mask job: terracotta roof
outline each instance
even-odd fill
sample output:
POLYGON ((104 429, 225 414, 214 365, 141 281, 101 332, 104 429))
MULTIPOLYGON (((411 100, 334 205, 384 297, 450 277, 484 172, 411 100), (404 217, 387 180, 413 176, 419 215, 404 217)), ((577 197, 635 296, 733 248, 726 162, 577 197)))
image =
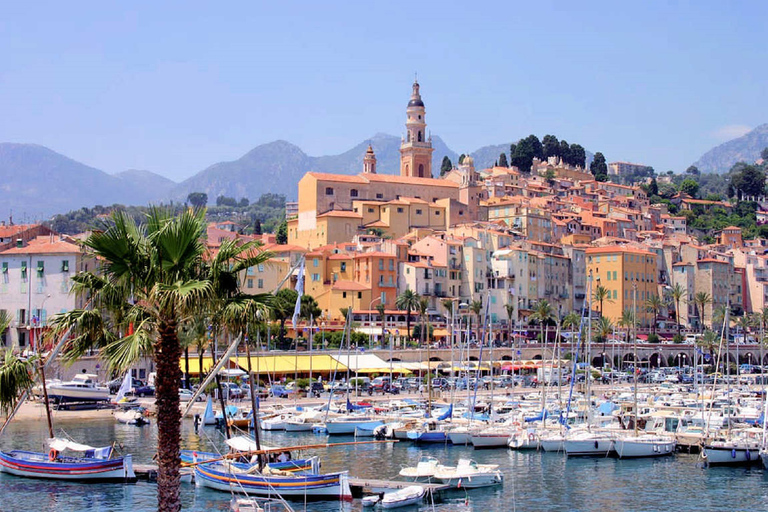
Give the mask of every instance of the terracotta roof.
POLYGON ((655 254, 644 250, 631 248, 623 246, 606 246, 602 247, 592 247, 587 249, 586 252, 588 254, 596 254, 609 253, 622 252, 636 254, 641 254, 653 256, 657 256, 655 254))
POLYGON ((328 173, 309 172, 305 176, 312 176, 318 180, 351 183, 359 183, 363 184, 368 182, 360 176, 354 175, 334 174, 328 173))
POLYGON ((78 245, 65 238, 60 239, 58 236, 52 236, 47 235, 37 237, 29 241, 27 245, 19 248, 15 247, 4 251, 0 254, 6 255, 23 254, 79 254, 84 252, 78 245))
POLYGON ((369 182, 374 182, 397 183, 407 185, 427 185, 451 188, 459 188, 459 184, 448 180, 442 179, 407 177, 395 175, 373 174, 365 175, 369 182))
POLYGON ((355 258, 380 257, 394 258, 395 256, 391 254, 386 253, 379 251, 374 251, 376 252, 371 252, 359 253, 355 255, 355 258))
POLYGON ((307 252, 307 249, 300 246, 288 244, 281 244, 271 243, 263 245, 263 249, 266 250, 277 253, 290 251, 293 252, 307 252))
POLYGON ((345 260, 352 259, 355 257, 351 254, 341 253, 336 253, 338 254, 333 254, 328 257, 329 260, 345 260))
POLYGON ((354 281, 344 280, 340 280, 333 284, 332 289, 340 291, 361 291, 370 289, 370 287, 354 281))
POLYGON ((353 218, 362 218, 361 214, 350 211, 340 210, 332 210, 317 216, 317 218, 326 217, 332 217, 353 218))
POLYGON ((705 259, 701 259, 697 260, 697 263, 715 263, 728 264, 728 262, 720 260, 713 258, 703 258, 705 259))
POLYGON ((0 238, 4 238, 11 237, 22 232, 27 230, 38 225, 34 224, 23 224, 17 225, 15 224, 13 225, 0 226, 0 238))

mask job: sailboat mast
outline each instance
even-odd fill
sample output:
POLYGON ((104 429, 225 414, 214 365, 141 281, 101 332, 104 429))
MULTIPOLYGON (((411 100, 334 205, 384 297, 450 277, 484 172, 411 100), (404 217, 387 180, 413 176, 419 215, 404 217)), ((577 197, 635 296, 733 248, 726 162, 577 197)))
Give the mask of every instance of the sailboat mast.
POLYGON ((42 386, 44 397, 44 401, 46 413, 49 434, 49 438, 54 438, 52 420, 49 400, 45 375, 45 364, 41 358, 39 361, 39 368, 41 379, 42 386))

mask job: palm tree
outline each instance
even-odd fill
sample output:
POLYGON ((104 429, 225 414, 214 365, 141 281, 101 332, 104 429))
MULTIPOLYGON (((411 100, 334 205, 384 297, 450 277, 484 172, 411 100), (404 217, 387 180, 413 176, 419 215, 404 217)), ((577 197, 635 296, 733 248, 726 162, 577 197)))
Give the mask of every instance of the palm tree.
POLYGON ((599 309, 600 317, 604 316, 603 315, 603 303, 606 302, 613 303, 610 290, 609 290, 601 285, 598 285, 593 293, 594 301, 598 302, 600 310, 599 309))
MULTIPOLYGON (((477 316, 477 322, 478 328, 480 328, 482 321, 480 317, 481 311, 482 313, 483 304, 482 300, 475 300, 477 301, 472 301, 469 307, 470 311, 477 316)), ((472 332, 471 325, 471 314, 469 320, 469 327, 470 337, 472 332)))
POLYGON ((95 306, 89 310, 77 309, 53 317, 53 335, 60 334, 71 328, 74 336, 64 353, 66 361, 74 361, 93 347, 102 347, 101 356, 112 370, 127 371, 140 357, 153 356, 157 373, 156 390, 158 437, 158 512, 177 512, 181 507, 179 492, 180 474, 180 419, 179 401, 181 344, 179 338, 179 328, 186 318, 205 312, 207 307, 222 309, 233 301, 266 303, 266 299, 238 294, 238 272, 267 261, 271 254, 258 251, 260 244, 256 242, 224 241, 215 255, 207 253, 203 239, 205 227, 205 210, 187 210, 176 216, 161 208, 152 208, 147 215, 146 223, 139 225, 123 212, 115 212, 101 230, 95 230, 82 244, 101 264, 97 270, 78 273, 73 279, 73 292, 81 296, 90 295, 95 306))
POLYGON ((700 332, 704 327, 704 309, 707 305, 712 303, 712 298, 709 293, 705 292, 697 292, 693 298, 693 302, 698 309, 698 315, 700 326, 700 332))
POLYGON ((645 302, 645 307, 648 312, 653 314, 652 322, 651 324, 652 334, 656 334, 656 326, 658 314, 665 304, 663 300, 659 296, 654 294, 649 297, 645 302))
POLYGON ((189 346, 195 346, 198 356, 198 376, 202 382, 204 353, 210 342, 210 338, 208 335, 208 319, 209 315, 194 315, 185 320, 181 325, 179 332, 180 341, 185 350, 185 370, 187 385, 189 385, 189 373, 188 352, 189 346))
POLYGON ((697 345, 710 353, 711 360, 713 365, 718 363, 715 357, 715 349, 719 347, 719 338, 718 334, 711 330, 707 329, 703 333, 696 342, 697 345))
POLYGON ((612 321, 607 317, 600 317, 595 325, 595 341, 599 341, 602 342, 602 349, 601 353, 605 353, 607 338, 613 333, 614 329, 614 325, 612 321))
POLYGON ((419 297, 418 306, 417 310, 421 321, 420 334, 420 343, 423 347, 425 341, 428 341, 428 334, 424 331, 429 327, 427 322, 428 318, 429 298, 427 297, 419 297))
POLYGON ((574 358, 577 356, 574 352, 575 348, 574 332, 574 328, 581 326, 581 318, 576 312, 571 312, 564 316, 561 322, 561 327, 564 329, 569 329, 570 333, 571 345, 571 352, 574 358))
POLYGON ((272 310, 272 317, 279 322, 280 325, 278 338, 280 342, 281 348, 285 348, 285 325, 288 319, 292 317, 295 309, 295 305, 298 297, 298 292, 288 288, 283 288, 276 293, 273 301, 272 310))
POLYGON ((548 328, 549 323, 555 319, 554 307, 546 300, 542 299, 537 303, 531 316, 531 319, 537 322, 541 325, 542 341, 545 344, 547 340, 548 328))
POLYGON ((617 322, 618 325, 626 329, 626 336, 625 340, 628 344, 629 340, 629 335, 630 329, 635 323, 634 312, 629 307, 622 312, 622 316, 620 318, 617 322))
POLYGON ((727 309, 725 305, 719 305, 714 308, 712 318, 712 329, 718 331, 716 332, 721 332, 723 328, 727 314, 727 309))
MULTIPOLYGON (((6 350, 4 361, 0 365, 0 410, 7 416, 13 411, 21 394, 31 388, 34 383, 33 374, 33 363, 29 360, 23 360, 16 357, 11 350, 6 350)), ((0 323, 0 332, 4 331, 9 323, 8 321, 4 328, 0 323)))
POLYGON ((678 338, 680 335, 680 302, 684 299, 687 294, 686 290, 680 283, 676 283, 671 289, 669 293, 672 299, 675 304, 675 319, 677 327, 677 332, 678 338))
POLYGON ((509 303, 504 305, 504 307, 508 317, 508 342, 511 347, 512 339, 512 318, 514 314, 515 310, 515 304, 509 303))
POLYGON ((407 338, 411 340, 411 311, 418 310, 419 304, 419 295, 410 289, 407 289, 396 298, 396 307, 400 310, 406 310, 406 322, 407 338))
POLYGON ((386 336, 385 327, 385 312, 386 308, 385 304, 380 302, 375 307, 379 315, 381 323, 381 345, 383 348, 386 336))

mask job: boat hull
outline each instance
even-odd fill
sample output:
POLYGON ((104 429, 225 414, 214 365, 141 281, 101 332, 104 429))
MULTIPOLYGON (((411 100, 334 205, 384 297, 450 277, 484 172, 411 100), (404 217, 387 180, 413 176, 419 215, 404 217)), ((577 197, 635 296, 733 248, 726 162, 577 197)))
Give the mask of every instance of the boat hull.
POLYGON ((706 463, 709 465, 748 465, 760 463, 759 449, 756 447, 750 449, 744 448, 726 448, 714 447, 705 445, 702 451, 706 458, 706 463))
POLYGON ((475 448, 507 447, 510 437, 508 434, 473 434, 471 437, 471 441, 475 448))
POLYGON ((448 437, 445 432, 437 431, 419 432, 421 431, 410 431, 407 433, 408 439, 409 439, 417 443, 448 443, 448 437))
POLYGON ((108 401, 110 400, 108 389, 94 388, 71 388, 65 385, 54 385, 48 388, 48 396, 51 401, 60 403, 77 402, 108 401))
POLYGON ((448 436, 452 444, 459 445, 468 445, 472 444, 471 434, 468 432, 449 432, 448 436))
POLYGON ((111 459, 93 459, 69 457, 63 457, 53 462, 48 459, 48 454, 35 452, 14 451, 10 452, 0 452, 0 472, 31 478, 85 482, 132 482, 137 480, 132 465, 132 457, 128 455, 111 459))
POLYGON ((313 427, 315 424, 307 422, 286 422, 284 426, 285 432, 293 432, 312 431, 313 427))
POLYGON ((465 476, 448 477, 442 477, 436 476, 436 479, 446 485, 451 487, 472 489, 473 488, 486 487, 503 484, 503 478, 501 474, 497 472, 491 473, 482 473, 465 476))
POLYGON ((676 448, 676 442, 673 440, 647 440, 625 439, 617 439, 614 443, 614 448, 619 458, 637 458, 656 457, 674 455, 676 448))
POLYGON ((273 476, 226 472, 211 464, 201 464, 195 467, 195 481, 197 485, 226 492, 244 492, 250 495, 263 496, 269 497, 274 496, 320 499, 333 499, 348 500, 352 498, 347 472, 343 472, 317 475, 273 476))
POLYGON ((326 428, 329 435, 354 435, 356 429, 367 430, 373 431, 377 427, 383 425, 383 422, 379 420, 362 420, 360 421, 354 421, 334 422, 332 421, 326 422, 326 428))
POLYGON ((595 457, 606 457, 613 449, 613 440, 605 439, 599 439, 569 440, 564 440, 564 445, 565 451, 568 456, 595 457))

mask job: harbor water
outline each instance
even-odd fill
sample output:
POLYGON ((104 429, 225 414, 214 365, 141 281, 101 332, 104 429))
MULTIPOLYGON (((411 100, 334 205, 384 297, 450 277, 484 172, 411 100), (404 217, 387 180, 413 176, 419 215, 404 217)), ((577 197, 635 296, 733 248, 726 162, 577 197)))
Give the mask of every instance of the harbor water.
MULTIPOLYGON (((415 465, 422 454, 434 456, 446 465, 453 464, 460 458, 471 458, 480 463, 498 464, 505 475, 503 486, 465 491, 457 490, 446 492, 433 504, 426 504, 406 510, 545 511, 646 511, 679 510, 715 511, 730 510, 766 510, 768 501, 768 477, 761 468, 701 468, 695 455, 681 455, 653 460, 581 459, 543 452, 518 452, 506 449, 475 450, 471 447, 445 445, 419 446, 401 442, 394 444, 369 444, 314 450, 320 456, 324 471, 348 470, 353 477, 396 480, 400 468, 415 465)), ((140 482, 132 485, 59 483, 0 474, 0 511, 150 511, 156 509, 156 488, 152 483, 140 482)), ((155 426, 140 427, 118 424, 113 419, 74 421, 58 418, 55 427, 75 440, 95 446, 109 445, 115 440, 125 453, 132 453, 135 463, 151 463, 156 444, 155 426)), ((38 422, 14 422, 7 430, 0 445, 3 450, 18 449, 44 450, 47 428, 43 418, 38 422)), ((229 494, 182 484, 183 510, 208 512, 228 509, 229 494)), ((195 435, 192 421, 183 422, 183 447, 209 451, 224 446, 222 432, 207 427, 195 435)), ((328 437, 309 433, 264 432, 263 443, 274 446, 324 443, 328 437)), ((363 509, 359 499, 351 502, 293 502, 295 510, 322 511, 358 511, 363 509)), ((330 442, 352 441, 350 437, 333 437, 330 442)))

